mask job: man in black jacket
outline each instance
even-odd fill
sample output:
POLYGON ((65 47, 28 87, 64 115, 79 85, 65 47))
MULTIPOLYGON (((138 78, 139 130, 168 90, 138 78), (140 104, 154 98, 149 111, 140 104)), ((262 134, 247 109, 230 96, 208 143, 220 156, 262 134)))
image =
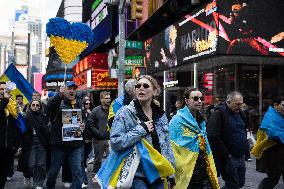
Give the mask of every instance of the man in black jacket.
MULTIPOLYGON (((73 81, 66 82, 66 86, 61 86, 59 93, 49 100, 46 111, 48 116, 51 121, 50 135, 51 151, 51 162, 50 169, 48 173, 46 185, 47 189, 55 189, 56 179, 64 160, 66 160, 71 168, 73 185, 74 189, 82 188, 82 170, 81 163, 83 144, 82 140, 63 141, 62 130, 63 125, 62 122, 62 110, 67 109, 81 109, 82 105, 80 99, 76 98, 76 94, 77 86, 73 81)), ((84 126, 83 124, 79 125, 83 128, 84 126)))
POLYGON ((104 152, 108 153, 108 142, 110 135, 108 131, 107 130, 108 116, 109 108, 111 101, 110 93, 103 90, 100 94, 100 98, 101 104, 93 109, 87 120, 86 125, 86 129, 92 134, 94 138, 93 142, 94 156, 94 163, 93 172, 96 173, 100 169, 103 157, 104 152))
POLYGON ((234 91, 235 92, 230 92, 227 96, 226 103, 218 105, 215 111, 208 121, 207 128, 209 142, 213 152, 214 158, 216 164, 217 170, 221 175, 225 183, 224 189, 238 189, 243 187, 245 183, 245 174, 246 170, 245 163, 245 155, 247 144, 247 136, 246 131, 247 125, 247 121, 244 114, 241 110, 241 106, 243 103, 243 99, 242 95, 238 92, 234 91))
POLYGON ((19 129, 16 125, 16 121, 17 111, 16 102, 11 99, 11 95, 6 91, 6 83, 4 82, 0 82, 0 189, 3 189, 8 175, 9 167, 13 161, 14 155, 17 151, 19 147, 21 134, 19 129))

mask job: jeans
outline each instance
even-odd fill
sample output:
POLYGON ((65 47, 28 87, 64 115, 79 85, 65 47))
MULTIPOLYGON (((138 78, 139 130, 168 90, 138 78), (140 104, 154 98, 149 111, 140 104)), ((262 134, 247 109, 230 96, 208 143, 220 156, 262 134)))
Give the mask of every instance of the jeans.
POLYGON ((76 189, 80 189, 82 186, 82 180, 81 159, 82 147, 76 148, 69 148, 62 146, 52 146, 51 149, 51 165, 50 170, 49 170, 46 184, 46 188, 49 189, 53 189, 55 188, 56 180, 64 159, 68 160, 69 165, 72 173, 73 188, 76 189))
POLYGON ((222 177, 225 182, 225 186, 221 188, 224 189, 238 189, 243 187, 245 183, 245 174, 246 170, 245 163, 245 156, 243 156, 239 158, 233 157, 230 158, 225 161, 224 167, 222 167, 221 174, 222 177))
POLYGON ((36 135, 34 136, 33 137, 33 142, 31 152, 29 158, 29 164, 28 166, 32 173, 33 177, 33 185, 36 186, 41 186, 42 188, 45 179, 46 177, 46 152, 44 147, 41 143, 36 135))
MULTIPOLYGON (((281 173, 267 173, 267 178, 264 178, 261 182, 258 187, 258 189, 273 189, 278 183, 280 179, 281 175, 281 173)), ((284 182, 284 171, 282 174, 283 180, 284 182)))
POLYGON ((86 143, 85 141, 84 143, 84 155, 83 162, 82 162, 85 168, 87 168, 87 160, 89 156, 89 155, 92 151, 92 147, 93 149, 92 144, 92 142, 86 143))
POLYGON ((94 140, 93 142, 94 148, 93 146, 94 151, 94 155, 93 172, 96 173, 97 173, 101 166, 104 153, 105 151, 108 156, 109 148, 108 141, 106 140, 94 140))
POLYGON ((90 150, 88 151, 90 154, 90 152, 92 148, 92 143, 90 143, 90 145, 91 149, 86 149, 86 146, 84 145, 87 145, 85 142, 83 147, 82 145, 82 155, 81 153, 82 157, 82 163, 81 161, 82 172, 82 176, 83 182, 84 184, 88 184, 88 179, 87 174, 85 170, 85 168, 86 168, 88 167, 84 165, 86 165, 86 160, 84 159, 88 157, 88 155, 86 151, 87 150, 90 150))
POLYGON ((72 183, 72 175, 70 167, 68 160, 69 159, 65 159, 63 162, 62 169, 62 182, 66 183, 64 182, 72 183))
POLYGON ((164 189, 164 183, 161 181, 155 182, 151 184, 148 182, 146 178, 134 177, 132 185, 130 189, 164 189))
POLYGON ((15 152, 14 150, 5 148, 0 148, 0 160, 1 158, 0 165, 0 189, 3 189, 5 185, 9 170, 9 165, 11 165, 11 162, 13 159, 15 152))

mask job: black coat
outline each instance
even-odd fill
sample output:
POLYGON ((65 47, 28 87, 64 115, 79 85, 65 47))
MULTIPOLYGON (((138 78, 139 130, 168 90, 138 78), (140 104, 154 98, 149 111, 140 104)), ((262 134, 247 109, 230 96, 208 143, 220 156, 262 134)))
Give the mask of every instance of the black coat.
POLYGON ((229 116, 233 116, 234 113, 230 111, 230 110, 225 103, 219 105, 211 116, 207 123, 207 129, 208 139, 212 150, 217 171, 219 174, 224 163, 229 157, 230 154, 236 157, 239 157, 245 154, 246 146, 247 148, 246 130, 248 122, 243 112, 238 113, 241 119, 245 124, 244 128, 240 128, 236 127, 234 132, 231 128, 229 120, 229 116))
POLYGON ((265 173, 269 173, 273 172, 282 173, 284 172, 284 144, 277 144, 265 150, 264 151, 260 159, 258 160, 257 158, 256 163, 256 169, 258 172, 265 173))
POLYGON ((46 111, 48 117, 51 122, 50 135, 50 144, 52 145, 68 147, 73 148, 77 148, 82 146, 82 141, 62 141, 62 126, 63 128, 62 119, 62 109, 80 109, 82 108, 82 103, 81 99, 77 98, 76 99, 76 103, 74 108, 72 106, 69 100, 65 98, 61 98, 58 93, 57 95, 53 97, 49 100, 47 104, 46 111))
POLYGON ((18 166, 18 170, 22 172, 27 171, 28 169, 28 163, 33 143, 33 129, 35 129, 35 132, 40 142, 42 143, 46 150, 49 149, 49 137, 47 128, 47 124, 48 120, 46 116, 43 112, 30 112, 25 116, 26 122, 26 131, 23 135, 22 149, 22 153, 19 160, 18 166))
POLYGON ((17 127, 16 120, 17 119, 10 115, 8 116, 6 116, 5 109, 6 108, 8 103, 9 103, 9 100, 4 98, 5 99, 0 100, 0 148, 8 148, 16 151, 20 145, 21 139, 21 133, 19 127, 17 127))

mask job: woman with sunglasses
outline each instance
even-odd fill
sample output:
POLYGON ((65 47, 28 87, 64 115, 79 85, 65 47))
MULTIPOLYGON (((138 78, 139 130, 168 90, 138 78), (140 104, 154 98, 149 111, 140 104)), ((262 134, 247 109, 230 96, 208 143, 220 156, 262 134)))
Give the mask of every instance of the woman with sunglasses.
MULTIPOLYGON (((160 88, 156 80, 151 76, 145 75, 138 78, 135 87, 135 93, 136 99, 132 100, 129 105, 123 106, 117 113, 113 121, 110 137, 111 149, 118 154, 123 154, 137 146, 137 148, 141 156, 139 159, 140 163, 133 165, 133 161, 129 164, 132 164, 129 169, 134 173, 131 179, 131 189, 160 189, 164 188, 163 180, 159 177, 154 179, 148 174, 154 173, 152 169, 148 167, 144 155, 143 150, 147 151, 142 145, 149 144, 149 148, 153 149, 154 153, 160 157, 159 162, 160 166, 162 166, 168 177, 168 180, 173 187, 175 183, 173 176, 174 170, 172 166, 174 162, 173 154, 170 147, 168 131, 168 121, 165 112, 158 106, 154 102, 154 98, 160 95, 160 88)), ((101 167, 102 173, 104 170, 104 166, 108 168, 108 162, 101 167)), ((101 171, 97 174, 100 181, 101 171)), ((147 154, 150 154, 148 150, 147 154)))
POLYGON ((181 189, 215 189, 220 188, 218 182, 217 174, 212 154, 207 137, 205 124, 205 120, 201 114, 200 111, 203 105, 204 99, 204 95, 196 88, 191 89, 189 88, 185 90, 184 97, 186 106, 178 111, 176 115, 171 119, 169 126, 169 132, 176 165, 176 188, 181 189))
POLYGON ((22 149, 22 153, 19 161, 19 165, 18 169, 23 172, 25 179, 25 185, 31 185, 31 177, 33 177, 33 186, 37 189, 42 189, 44 181, 46 177, 46 150, 48 143, 47 124, 48 120, 46 116, 43 112, 43 108, 39 100, 32 100, 29 105, 28 110, 29 110, 26 115, 26 131, 23 136, 22 149))
MULTIPOLYGON (((87 161, 88 157, 92 150, 92 139, 93 137, 91 133, 86 129, 84 129, 83 134, 83 138, 84 144, 83 149, 84 147, 83 154, 82 163, 83 179, 83 183, 82 188, 87 187, 88 183, 88 180, 86 172, 87 172, 87 161)), ((83 103, 82 111, 82 115, 83 123, 87 123, 86 122, 93 108, 89 97, 88 96, 84 96, 89 98, 84 98, 83 103)))

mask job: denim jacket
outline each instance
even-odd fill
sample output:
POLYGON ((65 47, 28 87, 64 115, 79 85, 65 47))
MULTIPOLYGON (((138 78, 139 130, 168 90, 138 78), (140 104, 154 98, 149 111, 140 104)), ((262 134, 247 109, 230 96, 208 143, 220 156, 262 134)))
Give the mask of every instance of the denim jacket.
MULTIPOLYGON (((113 122, 111 131, 110 136, 111 149, 115 151, 120 151, 131 147, 143 138, 145 138, 152 146, 152 138, 150 134, 145 130, 142 124, 137 116, 137 111, 134 105, 134 100, 128 105, 122 107, 117 113, 113 122)), ((168 121, 165 113, 163 112, 162 116, 154 122, 155 129, 158 135, 161 152, 161 154, 167 158, 171 163, 174 167, 174 158, 172 150, 170 144, 168 128, 168 121)), ((136 176, 141 177, 145 177, 145 176, 141 162, 135 175, 136 176)))

